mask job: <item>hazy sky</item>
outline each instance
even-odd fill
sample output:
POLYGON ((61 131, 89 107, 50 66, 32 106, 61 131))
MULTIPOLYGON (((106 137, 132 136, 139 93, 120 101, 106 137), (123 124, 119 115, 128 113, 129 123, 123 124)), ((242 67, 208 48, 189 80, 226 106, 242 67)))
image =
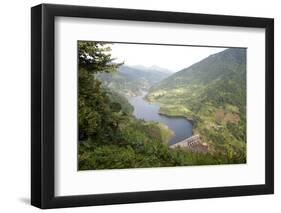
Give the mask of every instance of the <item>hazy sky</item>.
POLYGON ((168 69, 174 72, 178 71, 191 65, 205 58, 212 54, 225 50, 225 48, 196 47, 186 46, 178 46, 156 45, 130 44, 119 43, 115 43, 111 45, 112 51, 112 57, 117 58, 116 62, 123 62, 127 65, 132 65, 130 66, 138 65, 142 65, 148 67, 153 66, 157 66, 168 69))

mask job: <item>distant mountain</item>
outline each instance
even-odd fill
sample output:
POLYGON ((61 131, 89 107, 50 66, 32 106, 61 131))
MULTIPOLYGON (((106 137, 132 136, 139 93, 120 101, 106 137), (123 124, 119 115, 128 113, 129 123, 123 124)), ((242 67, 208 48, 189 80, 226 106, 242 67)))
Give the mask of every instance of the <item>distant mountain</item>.
POLYGON ((149 100, 161 103, 161 113, 169 115, 178 115, 187 117, 194 120, 194 132, 199 133, 203 140, 213 147, 214 151, 221 151, 221 153, 231 152, 232 155, 245 155, 246 139, 246 49, 242 48, 231 48, 210 56, 197 63, 174 74, 163 80, 150 88, 149 92, 145 98, 149 100))
POLYGON ((154 65, 147 67, 148 66, 139 65, 135 65, 130 67, 138 69, 142 70, 151 71, 158 71, 162 73, 167 73, 172 74, 172 71, 168 69, 154 65))
POLYGON ((97 76, 102 82, 106 86, 113 90, 124 94, 129 96, 140 95, 143 91, 147 91, 153 85, 167 77, 171 74, 160 70, 161 69, 157 69, 142 67, 132 67, 124 65, 121 65, 116 73, 102 73, 97 76))

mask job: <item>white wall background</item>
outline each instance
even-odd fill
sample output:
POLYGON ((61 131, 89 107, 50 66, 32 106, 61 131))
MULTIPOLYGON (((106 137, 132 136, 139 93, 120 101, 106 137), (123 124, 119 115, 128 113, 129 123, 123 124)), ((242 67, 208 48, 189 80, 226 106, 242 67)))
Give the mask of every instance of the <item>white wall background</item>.
MULTIPOLYGON (((30 189, 30 7, 43 2, 35 0, 23 1, 10 0, 1 2, 0 23, 1 28, 0 37, 0 59, 1 63, 0 92, 1 102, 0 109, 0 136, 1 140, 0 157, 1 168, 0 179, 0 212, 39 212, 40 210, 29 205, 30 189)), ((280 166, 281 158, 280 151, 281 129, 281 98, 280 94, 281 86, 280 61, 276 60, 281 56, 280 38, 281 34, 281 17, 279 1, 269 0, 258 1, 236 0, 231 1, 219 0, 189 0, 121 0, 117 1, 111 0, 62 0, 54 1, 45 0, 44 3, 75 4, 94 6, 117 7, 157 10, 165 10, 187 12, 268 17, 275 18, 275 124, 275 173, 275 195, 195 200, 122 205, 118 205, 50 210, 50 212, 119 212, 170 212, 174 211, 181 212, 236 212, 277 212, 281 207, 281 170, 280 166)))

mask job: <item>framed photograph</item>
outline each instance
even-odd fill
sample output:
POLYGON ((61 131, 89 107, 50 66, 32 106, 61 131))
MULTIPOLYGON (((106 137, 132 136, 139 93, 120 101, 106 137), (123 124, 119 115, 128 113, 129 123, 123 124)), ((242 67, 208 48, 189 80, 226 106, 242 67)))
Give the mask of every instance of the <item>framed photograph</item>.
POLYGON ((40 208, 52 208, 174 200, 269 194, 274 193, 274 20, 269 18, 244 17, 142 10, 43 4, 31 8, 31 77, 32 108, 31 173, 31 204, 40 208))

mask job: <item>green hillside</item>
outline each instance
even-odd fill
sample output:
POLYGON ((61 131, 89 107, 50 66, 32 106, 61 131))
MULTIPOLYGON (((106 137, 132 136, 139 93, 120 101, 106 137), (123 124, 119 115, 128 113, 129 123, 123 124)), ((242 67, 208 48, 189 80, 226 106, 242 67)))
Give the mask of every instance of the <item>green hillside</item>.
POLYGON ((146 97, 147 100, 154 102, 159 102, 161 106, 160 112, 164 114, 173 116, 178 115, 188 117, 194 121, 194 133, 199 134, 205 143, 208 143, 211 148, 211 152, 218 153, 237 160, 237 162, 242 162, 246 161, 246 49, 240 48, 230 48, 216 54, 212 55, 201 61, 187 68, 182 70, 167 78, 152 87, 146 97))
POLYGON ((103 83, 103 85, 113 90, 128 96, 133 96, 142 94, 143 91, 147 91, 151 86, 167 77, 168 77, 169 73, 164 70, 158 69, 151 67, 152 68, 140 67, 132 67, 123 65, 118 68, 117 72, 111 73, 99 73, 97 76, 99 80, 103 83))

